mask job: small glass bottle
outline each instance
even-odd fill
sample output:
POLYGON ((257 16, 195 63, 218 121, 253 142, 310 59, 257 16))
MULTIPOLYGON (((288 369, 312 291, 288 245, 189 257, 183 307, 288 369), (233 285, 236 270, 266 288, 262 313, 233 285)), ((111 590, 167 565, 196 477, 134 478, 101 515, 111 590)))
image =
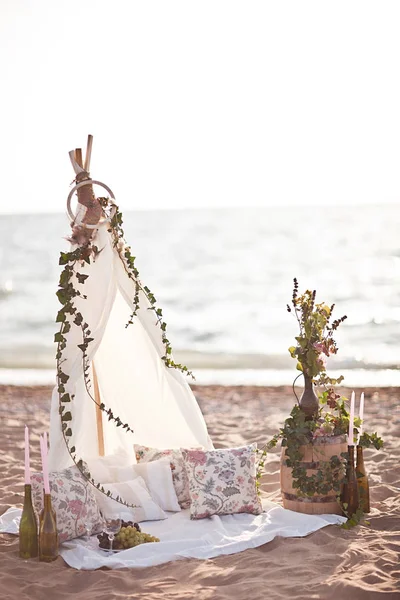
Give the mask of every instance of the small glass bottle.
POLYGON ((44 494, 44 507, 40 515, 39 534, 39 561, 49 562, 54 561, 58 556, 58 537, 55 513, 52 508, 51 499, 51 494, 44 494))
POLYGON ((364 513, 370 513, 370 503, 369 486, 367 474, 365 468, 363 456, 363 447, 358 445, 357 448, 356 474, 358 485, 360 506, 364 513))
POLYGON ((32 492, 30 484, 25 484, 24 489, 24 505, 19 528, 19 549, 20 557, 26 559, 37 557, 39 552, 38 539, 38 523, 37 516, 32 503, 32 492))
POLYGON ((356 512, 359 507, 359 496, 357 479, 354 464, 354 445, 348 445, 348 457, 345 482, 344 482, 341 495, 341 501, 342 505, 346 505, 344 508, 346 515, 350 517, 356 512))

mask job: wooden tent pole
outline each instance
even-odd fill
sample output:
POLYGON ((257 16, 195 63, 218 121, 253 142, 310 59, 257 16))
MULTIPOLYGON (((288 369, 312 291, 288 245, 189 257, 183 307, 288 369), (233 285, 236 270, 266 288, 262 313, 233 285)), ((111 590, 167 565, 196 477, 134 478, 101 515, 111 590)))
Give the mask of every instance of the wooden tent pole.
POLYGON ((82 150, 81 148, 76 148, 75 151, 75 159, 79 166, 83 168, 82 150))
POLYGON ((102 416, 102 412, 100 408, 101 401, 98 382, 97 376, 94 364, 92 360, 92 367, 94 387, 94 392, 96 404, 96 421, 97 427, 98 447, 98 451, 100 456, 104 456, 104 436, 102 416))
MULTIPOLYGON (((94 364, 92 360, 92 367, 94 390, 96 406, 95 410, 96 414, 97 433, 98 443, 98 451, 100 456, 104 456, 104 436, 102 416, 102 412, 100 408, 101 400, 97 376, 94 364)), ((85 161, 85 168, 89 169, 90 165, 91 153, 93 140, 93 136, 89 135, 88 138, 87 151, 85 161)), ((74 157, 77 164, 83 169, 83 164, 82 149, 76 148, 74 153, 74 157)), ((90 190, 93 195, 92 186, 84 186, 90 189, 90 190)))
POLYGON ((89 173, 90 171, 91 156, 92 150, 93 141, 93 137, 90 133, 88 136, 86 153, 83 167, 85 171, 89 173))

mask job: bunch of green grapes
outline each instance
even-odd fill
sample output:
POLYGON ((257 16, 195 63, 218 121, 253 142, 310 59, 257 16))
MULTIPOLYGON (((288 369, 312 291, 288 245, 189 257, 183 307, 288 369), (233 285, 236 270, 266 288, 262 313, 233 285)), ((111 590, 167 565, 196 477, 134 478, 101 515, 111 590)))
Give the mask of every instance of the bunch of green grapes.
MULTIPOLYGON (((103 531, 97 537, 99 541, 99 547, 105 550, 109 550, 111 546, 110 540, 107 533, 103 531)), ((140 526, 132 521, 127 521, 121 520, 121 528, 128 528, 126 527, 135 528, 139 533, 141 530, 140 526)), ((113 542, 113 550, 119 550, 123 549, 122 543, 118 540, 116 536, 113 542)))
POLYGON ((135 527, 129 526, 125 527, 121 527, 120 531, 116 534, 115 539, 115 548, 119 547, 125 549, 134 547, 143 543, 155 542, 159 542, 160 540, 152 535, 139 531, 135 527))

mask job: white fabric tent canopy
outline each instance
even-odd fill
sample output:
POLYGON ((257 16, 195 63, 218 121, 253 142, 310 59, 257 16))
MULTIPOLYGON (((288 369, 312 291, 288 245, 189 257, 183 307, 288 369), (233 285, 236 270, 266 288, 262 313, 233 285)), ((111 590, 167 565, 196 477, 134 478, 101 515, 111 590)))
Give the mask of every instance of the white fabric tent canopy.
MULTIPOLYGON (((119 428, 102 413, 105 455, 123 447, 134 458, 133 443, 163 448, 203 446, 208 449, 213 448, 203 416, 184 375, 176 369, 167 367, 161 358, 165 353, 161 330, 146 294, 140 290, 140 307, 132 325, 126 328, 132 310, 135 291, 135 281, 129 278, 117 249, 113 244, 112 234, 108 232, 108 224, 104 223, 95 231, 93 241, 101 252, 89 263, 79 267, 79 273, 89 275, 84 284, 78 287, 87 298, 76 297, 73 302, 88 324, 94 341, 88 346, 88 359, 96 371, 101 401, 117 416, 134 430, 133 434, 119 428)), ((71 329, 66 335, 67 345, 63 353, 62 371, 70 376, 64 390, 75 398, 67 405, 72 416, 70 446, 76 448, 76 456, 84 460, 99 455, 98 432, 96 425, 96 406, 86 389, 83 373, 82 351, 77 346, 82 343, 82 332, 80 327, 72 323, 71 329)), ((73 464, 63 437, 59 409, 59 395, 57 386, 53 389, 51 411, 49 464, 50 470, 59 470, 73 464)), ((94 396, 93 386, 90 392, 94 396)))

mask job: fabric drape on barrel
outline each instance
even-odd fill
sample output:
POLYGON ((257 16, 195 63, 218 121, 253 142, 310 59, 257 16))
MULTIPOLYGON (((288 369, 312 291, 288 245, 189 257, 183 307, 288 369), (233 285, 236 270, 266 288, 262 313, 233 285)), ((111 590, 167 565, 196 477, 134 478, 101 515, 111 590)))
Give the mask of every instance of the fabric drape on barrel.
MULTIPOLYGON (((292 468, 286 465, 286 448, 282 448, 281 461, 281 492, 284 508, 306 514, 342 514, 341 508, 337 502, 334 490, 330 490, 326 495, 301 496, 296 488, 293 487, 292 468)), ((302 455, 302 459, 300 466, 306 468, 308 477, 312 475, 318 471, 322 462, 328 462, 332 456, 336 456, 340 457, 342 453, 347 452, 347 439, 345 435, 338 436, 322 436, 314 439, 313 443, 299 447, 302 455)))

